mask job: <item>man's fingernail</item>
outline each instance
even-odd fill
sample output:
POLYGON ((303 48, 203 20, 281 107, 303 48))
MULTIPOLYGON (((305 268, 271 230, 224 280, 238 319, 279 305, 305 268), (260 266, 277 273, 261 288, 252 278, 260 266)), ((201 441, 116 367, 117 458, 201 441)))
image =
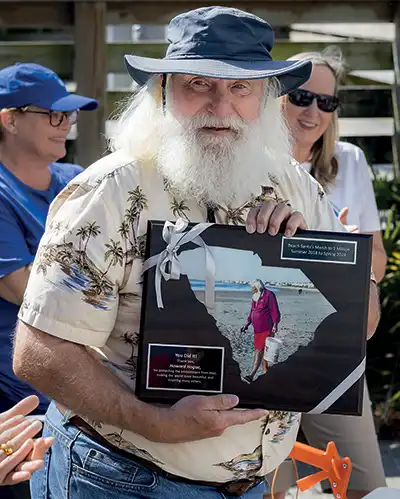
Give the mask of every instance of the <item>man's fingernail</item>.
POLYGON ((238 404, 239 400, 238 396, 234 395, 228 395, 229 401, 232 404, 238 404))
POLYGON ((266 229, 265 225, 263 224, 257 224, 257 232, 260 233, 264 233, 266 229))
POLYGON ((285 236, 288 237, 294 236, 293 235, 293 231, 289 229, 288 228, 285 232, 285 236))
POLYGON ((277 229, 272 227, 268 229, 270 230, 268 231, 271 236, 272 236, 276 235, 278 231, 277 230, 277 229))
POLYGON ((255 228, 253 224, 249 224, 248 226, 247 224, 247 231, 250 233, 254 233, 255 229, 255 228))

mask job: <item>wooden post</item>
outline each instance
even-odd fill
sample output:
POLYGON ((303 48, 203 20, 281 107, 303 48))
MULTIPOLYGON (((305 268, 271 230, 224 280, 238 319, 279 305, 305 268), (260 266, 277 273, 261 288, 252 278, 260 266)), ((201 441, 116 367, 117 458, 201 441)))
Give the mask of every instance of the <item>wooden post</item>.
POLYGON ((400 7, 398 4, 394 18, 395 28, 395 39, 393 43, 393 57, 394 79, 394 83, 392 91, 393 101, 394 129, 394 134, 392 142, 393 150, 393 172, 395 177, 399 177, 400 173, 400 7))
POLYGON ((105 113, 107 73, 106 28, 106 2, 75 2, 75 14, 74 18, 75 40, 74 77, 77 84, 77 93, 97 99, 101 104, 97 110, 88 112, 84 111, 80 113, 78 124, 78 133, 76 149, 76 160, 80 165, 87 167, 104 153, 105 149, 104 135, 105 131, 105 113))

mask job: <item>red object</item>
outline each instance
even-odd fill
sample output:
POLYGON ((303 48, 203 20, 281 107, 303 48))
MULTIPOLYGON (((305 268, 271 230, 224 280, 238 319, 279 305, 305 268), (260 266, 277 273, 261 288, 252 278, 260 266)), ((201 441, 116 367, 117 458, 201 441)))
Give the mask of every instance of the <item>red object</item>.
POLYGON ((266 339, 268 337, 271 335, 271 331, 264 331, 266 332, 258 333, 254 333, 254 348, 257 350, 264 350, 266 339))
POLYGON ((261 292, 260 298, 256 301, 252 300, 250 313, 247 320, 247 327, 251 324, 253 325, 254 333, 262 333, 266 331, 271 331, 274 325, 278 324, 280 321, 280 312, 277 300, 275 294, 271 291, 266 289, 261 292))
POLYGON ((351 461, 348 457, 340 458, 336 446, 332 441, 328 443, 326 451, 320 450, 304 444, 296 442, 290 454, 291 458, 311 465, 322 470, 307 477, 297 480, 297 484, 301 492, 309 489, 324 479, 328 479, 335 499, 346 499, 347 490, 352 467, 351 461))

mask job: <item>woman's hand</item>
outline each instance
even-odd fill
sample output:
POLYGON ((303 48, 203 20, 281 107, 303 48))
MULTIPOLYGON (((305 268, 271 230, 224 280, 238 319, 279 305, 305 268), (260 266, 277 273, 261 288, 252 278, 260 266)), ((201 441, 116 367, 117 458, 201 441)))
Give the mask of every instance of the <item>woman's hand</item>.
POLYGON ((355 233, 360 233, 359 229, 357 225, 348 225, 347 216, 348 218, 349 209, 345 206, 340 212, 338 216, 339 221, 343 224, 348 232, 355 233))
POLYGON ((39 403, 39 398, 35 396, 31 396, 24 399, 10 410, 0 414, 0 485, 13 485, 30 479, 33 472, 44 466, 44 456, 54 441, 53 438, 44 438, 32 439, 42 430, 42 424, 40 421, 30 420, 24 417, 35 409, 39 403))

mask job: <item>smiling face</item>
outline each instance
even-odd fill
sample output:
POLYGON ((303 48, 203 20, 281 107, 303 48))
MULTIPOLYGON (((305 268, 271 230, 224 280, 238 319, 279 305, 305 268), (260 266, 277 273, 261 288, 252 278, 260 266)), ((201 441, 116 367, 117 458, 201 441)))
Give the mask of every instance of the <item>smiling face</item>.
POLYGON ((71 129, 71 125, 69 120, 64 118, 61 124, 54 128, 50 123, 48 112, 47 110, 33 106, 29 106, 27 111, 34 111, 47 114, 38 114, 31 112, 15 112, 14 115, 15 122, 14 135, 15 140, 19 147, 27 153, 32 154, 49 163, 49 164, 60 159, 66 155, 66 142, 67 136, 71 129))
POLYGON ((288 152, 287 131, 279 127, 282 121, 279 101, 276 96, 275 83, 270 80, 232 80, 183 75, 172 75, 167 80, 165 113, 160 121, 160 143, 157 148, 157 164, 160 172, 184 198, 193 198, 201 203, 205 202, 213 204, 240 205, 253 195, 257 195, 266 181, 268 172, 275 173, 266 154, 266 150, 270 151, 275 163, 277 158, 288 152))
MULTIPOLYGON (((296 146, 305 149, 311 149, 315 143, 326 131, 333 117, 333 113, 324 112, 318 108, 316 98, 309 107, 300 107, 291 103, 285 97, 283 106, 283 110, 292 134, 296 146)), ((333 73, 326 65, 314 64, 310 78, 301 88, 317 94, 335 95, 336 82, 333 73)))
POLYGON ((171 75, 171 93, 173 97, 174 113, 177 117, 194 118, 207 116, 215 120, 216 125, 205 126, 201 128, 200 133, 206 135, 224 137, 234 135, 234 131, 223 125, 223 121, 231 119, 238 120, 248 123, 258 119, 263 98, 265 85, 264 80, 231 80, 217 79, 186 75, 171 75))

